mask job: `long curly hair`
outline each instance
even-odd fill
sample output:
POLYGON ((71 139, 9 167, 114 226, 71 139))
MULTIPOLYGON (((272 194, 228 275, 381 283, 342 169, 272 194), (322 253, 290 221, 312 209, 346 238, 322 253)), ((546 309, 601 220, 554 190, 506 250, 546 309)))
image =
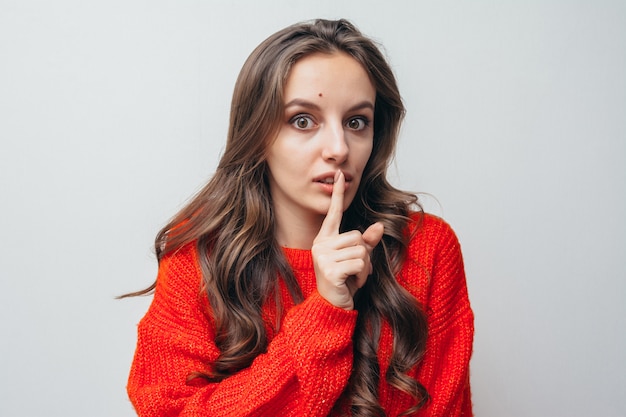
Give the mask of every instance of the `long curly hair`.
MULTIPOLYGON (((353 416, 385 416, 378 399, 379 379, 384 377, 389 384, 414 397, 414 406, 404 412, 408 415, 423 407, 429 398, 425 387, 406 373, 420 361, 424 351, 427 331, 425 314, 416 300, 394 279, 404 260, 409 238, 406 232, 412 210, 422 213, 416 196, 396 189, 386 179, 387 170, 394 155, 398 133, 405 111, 392 70, 374 42, 363 35, 348 20, 318 20, 290 26, 270 36, 255 49, 246 61, 237 79, 232 100, 227 145, 214 175, 206 185, 157 235, 155 245, 158 260, 188 243, 196 241, 206 291, 212 310, 220 356, 210 367, 212 372, 190 375, 217 382, 249 366, 255 357, 266 351, 268 343, 261 308, 270 296, 276 298, 279 279, 283 279, 295 303, 301 302, 303 297, 293 273, 274 235, 274 213, 268 183, 267 150, 277 133, 283 113, 283 90, 292 65, 307 54, 345 52, 360 63, 367 72, 376 90, 373 149, 364 171, 357 195, 344 214, 341 230, 363 230, 378 220, 384 224, 385 235, 372 253, 373 273, 356 296, 355 307, 359 313, 353 339, 353 369, 347 387, 336 405, 337 410, 349 410, 353 416), (394 339, 390 365, 383 376, 377 359, 378 342, 383 319, 391 325, 394 339)), ((152 292, 154 285, 133 295, 152 292)))

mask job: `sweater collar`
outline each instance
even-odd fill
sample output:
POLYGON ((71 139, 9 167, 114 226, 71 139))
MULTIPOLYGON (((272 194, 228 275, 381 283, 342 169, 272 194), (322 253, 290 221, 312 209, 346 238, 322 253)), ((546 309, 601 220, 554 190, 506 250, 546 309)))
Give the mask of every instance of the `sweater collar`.
POLYGON ((311 250, 282 247, 282 249, 289 263, 293 269, 297 269, 301 270, 306 269, 313 269, 313 263, 312 259, 311 250))

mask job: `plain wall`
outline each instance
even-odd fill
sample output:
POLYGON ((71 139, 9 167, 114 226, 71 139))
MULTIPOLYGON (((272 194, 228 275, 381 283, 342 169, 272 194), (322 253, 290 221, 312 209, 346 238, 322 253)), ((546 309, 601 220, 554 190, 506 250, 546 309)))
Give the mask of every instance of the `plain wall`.
POLYGON ((210 176, 223 149, 232 87, 244 59, 262 39, 286 25, 313 17, 348 18, 381 43, 395 70, 408 111, 391 177, 402 188, 433 194, 424 200, 428 210, 443 216, 456 230, 464 251, 470 294, 476 316, 476 335, 471 375, 476 416, 626 416, 626 166, 626 3, 622 1, 373 1, 369 0, 269 1, 14 1, 0 0, 0 416, 134 416, 124 388, 134 349, 136 326, 151 299, 113 300, 116 295, 148 286, 155 278, 157 266, 151 247, 155 233, 210 176))

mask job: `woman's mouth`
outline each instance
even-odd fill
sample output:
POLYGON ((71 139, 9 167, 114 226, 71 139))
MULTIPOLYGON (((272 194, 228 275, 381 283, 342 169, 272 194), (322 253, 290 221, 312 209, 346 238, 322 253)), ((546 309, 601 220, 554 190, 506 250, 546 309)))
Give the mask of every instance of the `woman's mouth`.
MULTIPOLYGON (((335 180, 334 181, 335 173, 333 172, 329 173, 327 173, 319 176, 313 179, 315 180, 312 181, 324 184, 334 184, 335 180)), ((352 176, 348 174, 344 173, 345 182, 348 183, 352 181, 352 176)))
MULTIPOLYGON (((320 184, 320 186, 324 193, 328 195, 332 195, 335 185, 335 173, 327 173, 322 175, 315 178, 313 182, 320 184)), ((344 192, 349 188, 352 182, 352 176, 349 176, 344 173, 345 178, 344 187, 345 185, 344 192)))

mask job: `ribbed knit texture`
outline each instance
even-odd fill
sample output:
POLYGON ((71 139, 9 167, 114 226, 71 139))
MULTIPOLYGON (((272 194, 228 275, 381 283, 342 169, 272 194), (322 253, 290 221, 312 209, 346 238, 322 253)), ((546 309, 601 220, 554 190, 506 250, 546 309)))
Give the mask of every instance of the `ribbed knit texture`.
MULTIPOLYGON (((328 416, 335 402, 347 384, 352 364, 352 337, 358 313, 334 307, 317 293, 311 252, 306 250, 284 249, 305 297, 304 303, 294 306, 285 287, 281 285, 285 313, 279 331, 274 333, 270 324, 275 321, 275 307, 269 303, 264 309, 270 342, 266 353, 259 355, 249 367, 218 383, 209 383, 199 378, 186 382, 189 373, 205 370, 218 356, 208 302, 201 289, 202 282, 195 245, 190 244, 161 260, 153 302, 139 325, 137 347, 128 382, 128 394, 139 416, 237 417, 254 416, 328 416)), ((410 244, 408 258, 396 279, 421 302, 427 312, 429 331, 425 355, 421 363, 409 373, 427 388, 433 400, 416 416, 471 416, 469 369, 473 337, 473 314, 469 304, 460 246, 454 233, 447 224, 437 217, 425 215, 419 230, 410 244)), ((410 397, 390 386, 381 378, 379 398, 387 416, 396 416, 412 405, 410 397)), ((389 326, 383 324, 378 356, 382 369, 388 365, 392 347, 392 335, 389 326)))

